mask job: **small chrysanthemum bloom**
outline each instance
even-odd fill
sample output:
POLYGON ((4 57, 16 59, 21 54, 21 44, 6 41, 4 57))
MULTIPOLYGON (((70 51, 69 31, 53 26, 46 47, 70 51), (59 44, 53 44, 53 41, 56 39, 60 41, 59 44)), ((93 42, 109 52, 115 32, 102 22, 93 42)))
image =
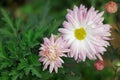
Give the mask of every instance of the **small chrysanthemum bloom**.
POLYGON ((69 54, 67 54, 71 57, 74 57, 75 59, 76 60, 85 61, 86 57, 87 57, 92 60, 94 60, 98 57, 101 60, 103 60, 101 56, 101 54, 103 54, 106 50, 105 46, 106 48, 109 44, 108 40, 110 40, 109 36, 111 35, 110 32, 110 28, 111 26, 107 24, 103 24, 103 22, 104 18, 102 16, 104 12, 97 13, 99 12, 92 7, 88 10, 86 10, 88 9, 84 7, 86 6, 81 5, 80 7, 74 6, 73 10, 68 10, 68 12, 66 16, 67 21, 64 21, 63 23, 63 27, 65 28, 61 28, 58 30, 62 33, 63 39, 67 41, 67 44, 71 50, 69 54))
POLYGON ((67 55, 65 53, 69 52, 69 50, 66 45, 66 42, 61 38, 63 37, 59 37, 59 38, 55 40, 53 35, 51 35, 50 39, 46 38, 44 38, 44 44, 41 44, 41 47, 38 49, 40 50, 39 54, 40 58, 39 60, 41 63, 42 61, 44 66, 43 70, 47 69, 47 68, 49 64, 49 70, 51 74, 54 69, 56 73, 58 72, 58 68, 61 67, 62 67, 62 63, 64 63, 64 61, 60 58, 63 57, 67 57, 67 55))
POLYGON ((116 2, 112 1, 109 2, 105 4, 105 8, 107 12, 113 14, 111 13, 116 13, 118 9, 118 4, 116 2))

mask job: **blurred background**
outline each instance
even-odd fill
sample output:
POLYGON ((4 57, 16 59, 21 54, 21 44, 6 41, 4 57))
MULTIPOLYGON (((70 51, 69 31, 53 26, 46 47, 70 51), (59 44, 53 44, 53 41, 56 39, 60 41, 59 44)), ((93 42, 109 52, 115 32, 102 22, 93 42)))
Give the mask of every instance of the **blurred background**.
POLYGON ((106 11, 105 6, 110 0, 0 0, 0 80, 120 80, 120 0, 113 0, 118 6, 117 12, 113 13, 112 14, 106 11), (39 56, 38 56, 40 44, 41 43, 43 42, 43 37, 49 37, 51 33, 58 34, 57 28, 62 27, 62 23, 65 19, 65 15, 67 14, 67 9, 72 9, 74 5, 80 6, 80 4, 82 4, 89 8, 92 6, 96 8, 95 9, 101 11, 99 12, 104 11, 104 23, 110 24, 112 26, 111 31, 111 39, 110 44, 112 45, 108 47, 107 50, 103 56, 104 60, 104 69, 100 71, 96 70, 94 66, 95 61, 86 60, 85 62, 81 62, 77 63, 74 59, 68 58, 64 58, 62 59, 66 62, 62 65, 64 67, 59 69, 58 74, 54 73, 50 74, 48 70, 42 71, 43 66, 42 63, 38 62, 39 56))

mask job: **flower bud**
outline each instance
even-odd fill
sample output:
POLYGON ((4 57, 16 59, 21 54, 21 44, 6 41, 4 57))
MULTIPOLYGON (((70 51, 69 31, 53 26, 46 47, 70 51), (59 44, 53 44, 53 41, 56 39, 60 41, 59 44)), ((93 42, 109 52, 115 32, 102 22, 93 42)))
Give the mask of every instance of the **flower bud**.
POLYGON ((94 65, 95 69, 100 71, 101 70, 105 69, 104 68, 104 62, 100 60, 99 60, 95 62, 94 65))
POLYGON ((111 14, 117 12, 118 6, 116 2, 111 1, 105 4, 105 9, 107 12, 111 14))

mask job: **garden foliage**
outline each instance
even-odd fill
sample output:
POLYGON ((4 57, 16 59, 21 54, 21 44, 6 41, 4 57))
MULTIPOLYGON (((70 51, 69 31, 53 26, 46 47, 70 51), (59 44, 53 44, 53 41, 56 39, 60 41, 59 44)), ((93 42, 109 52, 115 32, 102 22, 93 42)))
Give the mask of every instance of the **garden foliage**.
MULTIPOLYGON (((118 70, 117 72, 114 70, 119 69, 120 60, 119 62, 120 57, 120 53, 119 49, 111 45, 107 50, 104 55, 105 59, 111 61, 111 63, 117 60, 117 64, 116 62, 112 65, 105 66, 105 70, 99 71, 95 70, 94 65, 94 61, 86 60, 85 62, 81 62, 77 63, 77 62, 70 58, 62 58, 64 61, 63 68, 60 68, 58 73, 57 74, 53 72, 54 73, 50 74, 48 69, 44 71, 42 70, 43 66, 41 62, 39 62, 39 55, 38 57, 40 44, 43 42, 43 38, 46 37, 50 37, 51 32, 52 33, 56 35, 58 35, 58 27, 62 27, 62 23, 65 18, 63 17, 67 14, 66 9, 74 7, 72 6, 75 5, 85 4, 87 7, 93 6, 97 9, 101 11, 105 10, 104 9, 104 5, 108 0, 57 0, 45 0, 47 1, 41 0, 32 1, 35 2, 26 4, 23 6, 18 8, 18 11, 20 15, 21 16, 17 16, 17 12, 14 13, 2 7, 0 9, 0 80, 89 80, 113 80, 116 76, 120 78, 120 73, 118 70)), ((111 14, 111 15, 106 12, 105 12, 104 16, 105 22, 106 24, 106 22, 110 24, 115 24, 115 18, 116 14, 111 14)), ((119 34, 120 32, 119 28, 116 28, 118 29, 114 31, 119 34)), ((116 0, 116 2, 120 3, 119 0, 116 0)), ((106 61, 103 62, 107 63, 106 61)))

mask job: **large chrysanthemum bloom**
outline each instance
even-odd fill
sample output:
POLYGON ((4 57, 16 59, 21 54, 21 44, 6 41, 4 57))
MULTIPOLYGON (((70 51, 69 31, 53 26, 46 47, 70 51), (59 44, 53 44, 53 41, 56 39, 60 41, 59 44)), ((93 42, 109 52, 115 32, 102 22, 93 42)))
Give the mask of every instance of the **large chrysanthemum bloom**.
POLYGON ((61 67, 62 67, 62 63, 64 63, 64 61, 60 58, 63 57, 67 57, 67 55, 65 53, 69 52, 69 50, 66 45, 66 42, 61 38, 63 37, 59 37, 59 38, 55 40, 53 35, 51 35, 50 39, 46 38, 44 38, 44 44, 41 44, 41 47, 38 49, 40 50, 39 54, 40 58, 39 60, 41 63, 42 61, 44 66, 43 70, 47 69, 48 65, 49 66, 49 70, 51 74, 54 69, 56 73, 58 72, 58 68, 61 67))
POLYGON ((85 61, 87 56, 87 58, 91 59, 89 60, 94 60, 98 58, 101 60, 103 60, 101 54, 103 54, 106 50, 105 46, 106 47, 110 45, 109 44, 108 40, 110 40, 109 36, 112 34, 110 34, 110 30, 111 26, 108 24, 103 24, 103 22, 104 18, 102 16, 104 12, 100 12, 100 13, 92 7, 88 10, 86 10, 88 9, 84 7, 86 6, 81 5, 80 7, 74 6, 73 10, 68 9, 67 11, 68 11, 67 15, 66 16, 67 21, 64 21, 63 23, 63 27, 65 28, 61 28, 58 30, 62 33, 63 39, 67 41, 67 44, 71 50, 71 51, 68 55, 75 58, 75 60, 85 61))

